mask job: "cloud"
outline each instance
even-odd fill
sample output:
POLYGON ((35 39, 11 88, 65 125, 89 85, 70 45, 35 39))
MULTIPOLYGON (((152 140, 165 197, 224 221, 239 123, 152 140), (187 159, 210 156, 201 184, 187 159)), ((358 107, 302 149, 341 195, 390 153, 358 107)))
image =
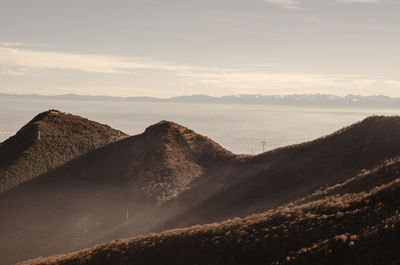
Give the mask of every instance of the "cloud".
POLYGON ((323 74, 301 73, 271 73, 257 72, 235 71, 229 71, 227 72, 187 73, 180 73, 182 77, 188 78, 188 82, 192 85, 198 84, 228 90, 235 91, 238 93, 276 94, 295 93, 325 93, 345 95, 350 93, 363 94, 375 94, 380 93, 387 94, 387 93, 399 95, 396 89, 400 88, 400 80, 384 80, 352 75, 335 75, 323 74))
POLYGON ((382 83, 384 83, 384 85, 386 85, 390 86, 394 88, 400 89, 400 80, 386 80, 382 83))
POLYGON ((383 2, 385 1, 379 0, 335 0, 338 2, 350 4, 353 3, 376 3, 383 2))
POLYGON ((241 89, 263 89, 267 88, 280 89, 296 88, 294 89, 311 88, 320 88, 335 87, 355 79, 345 76, 337 76, 303 73, 277 73, 257 72, 239 71, 231 70, 233 71, 200 73, 187 72, 178 74, 181 76, 190 78, 202 84, 206 84, 218 87, 227 87, 241 89))
POLYGON ((181 76, 197 79, 199 83, 212 85, 218 87, 227 87, 249 89, 271 87, 278 88, 276 89, 291 87, 295 87, 320 86, 324 86, 332 84, 330 80, 321 76, 309 74, 299 74, 277 73, 247 72, 221 72, 219 73, 215 72, 213 73, 180 73, 181 76))
POLYGON ((171 63, 160 60, 125 56, 115 56, 34 50, 27 48, 0 46, 0 74, 10 76, 0 85, 5 89, 19 88, 29 90, 33 87, 43 87, 44 91, 51 92, 53 87, 65 92, 72 91, 79 94, 86 94, 89 90, 91 94, 99 94, 126 95, 139 95, 144 93, 155 96, 160 95, 167 96, 171 95, 204 93, 212 95, 224 95, 238 93, 247 94, 326 93, 344 95, 351 93, 368 95, 369 94, 383 94, 400 96, 400 80, 383 80, 366 76, 331 74, 291 72, 273 72, 274 67, 269 65, 243 65, 237 68, 203 67, 171 63), (50 71, 54 69, 78 71, 79 73, 72 72, 70 76, 77 77, 65 79, 65 73, 60 71, 50 71), (84 73, 105 73, 94 79, 84 73), (112 75, 112 74, 127 74, 127 75, 112 75), (143 68, 147 71, 139 71, 143 68))
POLYGON ((156 69, 176 71, 185 70, 190 70, 191 66, 178 65, 146 58, 115 56, 70 53, 47 51, 42 51, 20 48, 15 48, 16 44, 12 43, 14 47, 9 47, 3 44, 0 48, 0 64, 3 74, 8 72, 16 74, 20 68, 24 70, 19 74, 37 70, 51 69, 72 70, 86 72, 114 74, 129 73, 134 69, 156 69))
POLYGON ((50 47, 50 45, 37 44, 33 43, 14 42, 9 42, 5 41, 7 42, 0 42, 0 46, 9 47, 50 47))
MULTIPOLYGON (((32 71, 22 67, 8 66, 2 66, 0 63, 0 75, 17 76, 21 76, 30 75, 34 74, 32 71)), ((38 73, 34 73, 36 74, 38 74, 38 73)))
MULTIPOLYGON (((262 1, 267 2, 286 9, 305 9, 300 4, 304 3, 308 1, 294 0, 264 0, 262 1)), ((339 2, 345 4, 361 4, 376 3, 393 2, 396 0, 329 0, 332 2, 339 2)))
POLYGON ((283 8, 290 9, 299 9, 299 3, 297 1, 291 0, 263 0, 266 2, 279 6, 283 8))

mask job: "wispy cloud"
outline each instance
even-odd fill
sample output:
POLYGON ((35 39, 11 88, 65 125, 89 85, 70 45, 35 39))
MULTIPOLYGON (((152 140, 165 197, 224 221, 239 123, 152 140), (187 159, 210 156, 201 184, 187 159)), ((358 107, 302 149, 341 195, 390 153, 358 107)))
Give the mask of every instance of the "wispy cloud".
POLYGON ((1 42, 0 40, 0 46, 7 47, 15 47, 13 48, 20 47, 52 47, 49 45, 47 45, 32 43, 19 42, 5 41, 1 42))
POLYGON ((266 2, 279 6, 283 8, 292 9, 299 9, 300 7, 298 2, 294 0, 263 0, 266 2))
MULTIPOLYGON (((304 9, 302 5, 306 3, 308 1, 300 0, 262 0, 265 2, 278 6, 282 8, 289 9, 301 10, 304 9)), ((345 4, 359 4, 378 3, 382 3, 393 2, 397 0, 329 0, 332 2, 339 2, 345 4)))
POLYGON ((387 2, 384 0, 335 0, 338 2, 351 4, 352 3, 361 3, 359 4, 366 3, 374 3, 387 2))
POLYGON ((400 88, 400 80, 383 80, 353 75, 337 75, 323 74, 301 73, 278 73, 235 71, 215 72, 204 73, 181 73, 180 75, 189 79, 190 85, 200 84, 226 90, 230 89, 239 93, 299 93, 299 91, 313 93, 328 93, 345 95, 351 93, 356 93, 353 91, 362 91, 366 94, 376 94, 378 90, 386 94, 389 90, 392 94, 396 89, 400 88))
POLYGON ((112 73, 128 73, 135 69, 155 69, 179 71, 180 70, 190 70, 191 66, 178 65, 166 62, 145 58, 100 55, 90 54, 83 54, 48 51, 44 51, 22 48, 16 48, 15 42, 12 48, 3 44, 0 48, 0 64, 3 70, 3 74, 8 72, 16 74, 19 69, 25 72, 34 71, 40 69, 52 69, 73 70, 87 72, 114 74, 112 73))
POLYGON ((171 63, 155 59, 131 57, 127 56, 115 56, 35 50, 31 48, 0 46, 0 74, 11 76, 0 87, 21 86, 25 89, 32 89, 32 82, 21 82, 21 76, 42 75, 43 78, 28 80, 36 80, 35 86, 41 86, 47 94, 53 90, 83 94, 87 93, 91 94, 124 95, 137 95, 150 88, 152 92, 146 94, 156 96, 169 96, 174 91, 174 95, 204 93, 215 95, 223 95, 237 93, 277 94, 294 93, 325 93, 346 95, 350 93, 365 94, 375 94, 379 93, 399 96, 400 80, 384 80, 366 76, 311 73, 276 72, 273 66, 267 65, 244 65, 228 68, 221 68, 210 66, 197 66, 171 63), (57 75, 61 73, 51 69, 77 71, 81 72, 74 81, 58 82, 57 75), (83 77, 85 72, 107 74, 108 83, 83 77), (134 72, 136 76, 128 75, 119 75, 112 78, 112 74, 125 74, 134 72), (166 71, 165 74, 160 74, 159 70, 166 71), (134 87, 144 87, 141 89, 134 89, 134 87), (144 68, 149 71, 139 71, 144 68))

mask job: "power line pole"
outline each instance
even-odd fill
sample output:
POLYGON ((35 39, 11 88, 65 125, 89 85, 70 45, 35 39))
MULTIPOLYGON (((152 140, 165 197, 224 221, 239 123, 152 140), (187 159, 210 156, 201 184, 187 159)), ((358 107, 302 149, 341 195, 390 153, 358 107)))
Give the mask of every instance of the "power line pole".
POLYGON ((264 140, 262 141, 261 141, 263 153, 265 152, 266 141, 264 140))

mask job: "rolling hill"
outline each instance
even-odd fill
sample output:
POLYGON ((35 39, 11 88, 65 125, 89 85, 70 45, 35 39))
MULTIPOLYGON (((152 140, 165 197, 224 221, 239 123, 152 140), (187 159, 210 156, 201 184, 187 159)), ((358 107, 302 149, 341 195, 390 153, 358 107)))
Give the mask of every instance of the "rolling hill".
MULTIPOLYGON (((163 121, 147 128, 144 133, 122 139, 91 151, 59 167, 22 184, 0 195, 0 231, 3 239, 0 243, 0 253, 8 253, 0 258, 0 263, 7 264, 30 258, 77 250, 110 240, 174 228, 216 222, 257 213, 268 222, 272 211, 274 216, 287 214, 275 209, 283 206, 295 209, 307 209, 313 203, 320 205, 326 204, 327 196, 348 198, 353 192, 356 200, 362 197, 378 185, 388 184, 398 178, 398 159, 400 152, 400 117, 375 116, 313 141, 281 148, 255 156, 234 155, 209 139, 173 122, 163 121)), ((181 240, 180 231, 171 244, 190 244, 181 240)), ((219 264, 205 255, 203 264, 219 264)), ((140 254, 142 250, 129 249, 140 254)), ((195 253, 189 248, 186 254, 195 253)), ((229 246, 235 244, 227 240, 229 246)), ((109 254, 117 258, 121 255, 109 254)))
POLYGON ((127 135, 106 125, 101 124, 73 115, 54 110, 50 110, 39 114, 22 128, 16 134, 0 144, 0 192, 7 190, 42 174, 49 170, 61 165, 68 161, 99 147, 127 136, 127 135))
POLYGON ((243 216, 275 208, 308 195, 317 189, 341 183, 353 177, 363 171, 372 169, 381 164, 386 160, 400 155, 400 117, 393 117, 373 116, 329 135, 307 143, 280 148, 255 156, 245 156, 237 157, 229 167, 222 167, 198 180, 193 188, 181 194, 175 202, 179 212, 171 221, 171 225, 184 227, 191 225, 221 221, 232 217, 243 216))
MULTIPOLYGON (((400 257, 398 246, 400 242, 400 196, 400 178, 366 191, 335 196, 328 196, 321 199, 291 207, 283 207, 271 211, 242 218, 236 218, 224 222, 165 231, 158 234, 150 234, 130 239, 116 240, 88 249, 73 253, 27 261, 20 264, 29 265, 47 265, 54 264, 65 265, 74 264, 78 265, 139 264, 173 264, 177 265, 226 264, 338 264, 397 264, 400 257)), ((400 159, 398 158, 391 162, 399 167, 400 159)))
POLYGON ((209 139, 175 123, 163 121, 146 129, 143 134, 125 138, 92 151, 49 172, 24 183, 5 193, 0 195, 0 231, 4 240, 0 241, 0 253, 8 253, 0 258, 0 263, 5 264, 26 258, 69 250, 74 250, 117 237, 125 227, 130 227, 129 234, 133 235, 150 230, 168 216, 166 209, 160 209, 161 205, 177 197, 178 194, 187 189, 193 181, 217 166, 231 161, 235 156, 209 139), (29 219, 29 226, 24 222, 29 219))

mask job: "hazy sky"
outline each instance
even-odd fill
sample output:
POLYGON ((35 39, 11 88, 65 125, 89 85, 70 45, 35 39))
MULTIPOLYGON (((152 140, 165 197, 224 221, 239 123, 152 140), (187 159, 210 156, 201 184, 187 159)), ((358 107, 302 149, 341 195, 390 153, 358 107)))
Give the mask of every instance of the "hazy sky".
POLYGON ((64 94, 68 93, 122 96, 149 96, 166 97, 186 94, 207 94, 217 96, 231 94, 283 94, 300 93, 359 94, 364 95, 381 94, 400 97, 400 0, 142 0, 0 0, 0 93, 64 94))

